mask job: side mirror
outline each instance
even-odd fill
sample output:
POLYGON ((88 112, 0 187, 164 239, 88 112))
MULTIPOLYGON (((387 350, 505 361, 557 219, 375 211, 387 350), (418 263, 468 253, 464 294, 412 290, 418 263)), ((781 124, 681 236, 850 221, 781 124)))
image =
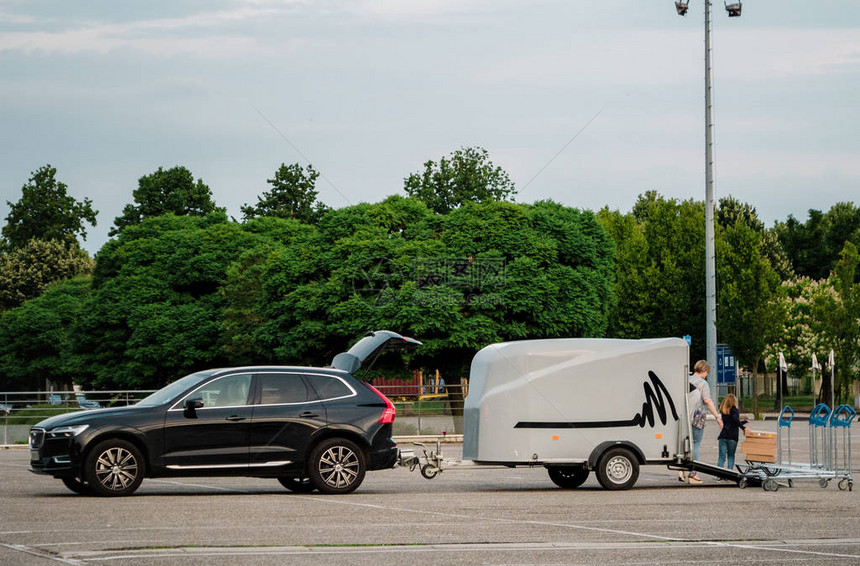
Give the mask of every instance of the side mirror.
POLYGON ((186 417, 191 418, 196 418, 196 409, 204 408, 204 401, 200 398, 194 398, 190 399, 186 399, 183 404, 184 408, 184 413, 186 417))

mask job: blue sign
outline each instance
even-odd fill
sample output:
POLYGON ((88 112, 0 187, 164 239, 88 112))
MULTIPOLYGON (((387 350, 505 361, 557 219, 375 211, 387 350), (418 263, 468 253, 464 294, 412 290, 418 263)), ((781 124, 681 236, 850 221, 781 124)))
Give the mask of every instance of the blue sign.
POLYGON ((689 347, 691 344, 691 336, 689 335, 684 335, 683 338, 686 341, 689 347))
POLYGON ((717 344, 717 384, 734 384, 737 379, 737 367, 736 360, 729 347, 724 344, 717 344))

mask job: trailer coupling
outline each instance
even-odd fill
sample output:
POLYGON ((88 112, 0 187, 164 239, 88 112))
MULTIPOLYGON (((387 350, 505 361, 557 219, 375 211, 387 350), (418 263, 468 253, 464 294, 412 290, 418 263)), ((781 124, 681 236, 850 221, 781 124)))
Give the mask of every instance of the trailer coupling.
POLYGON ((426 445, 418 442, 413 443, 414 446, 419 447, 422 451, 423 455, 417 455, 414 449, 405 449, 399 451, 397 465, 404 467, 408 467, 410 472, 419 467, 422 476, 427 479, 433 479, 439 473, 443 472, 443 457, 441 451, 441 442, 436 440, 436 449, 428 452, 426 445))

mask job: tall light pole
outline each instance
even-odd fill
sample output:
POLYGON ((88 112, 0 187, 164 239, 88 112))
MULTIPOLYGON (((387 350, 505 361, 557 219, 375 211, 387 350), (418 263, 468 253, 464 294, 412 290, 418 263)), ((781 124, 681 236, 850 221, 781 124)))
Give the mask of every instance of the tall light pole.
MULTIPOLYGON (((714 214, 713 181, 712 91, 711 84, 712 71, 711 64, 711 23, 710 16, 711 0, 704 0, 705 4, 705 149, 706 219, 705 234, 706 306, 706 358, 712 370, 708 377, 708 381, 713 397, 717 399, 717 375, 716 289, 715 272, 714 214)), ((729 17, 740 17, 742 6, 740 1, 725 5, 729 17)), ((689 0, 675 1, 676 10, 682 17, 687 13, 689 0)))

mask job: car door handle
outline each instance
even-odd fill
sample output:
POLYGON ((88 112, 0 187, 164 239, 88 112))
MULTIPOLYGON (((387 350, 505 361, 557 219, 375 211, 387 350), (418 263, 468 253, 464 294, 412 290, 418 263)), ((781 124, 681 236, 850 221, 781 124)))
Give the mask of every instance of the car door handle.
POLYGON ((315 418, 319 416, 317 413, 310 411, 307 411, 300 413, 299 417, 311 418, 315 418))
POLYGON ((247 418, 242 416, 236 415, 232 415, 227 417, 226 416, 226 420, 231 421, 241 421, 246 419, 247 418))

